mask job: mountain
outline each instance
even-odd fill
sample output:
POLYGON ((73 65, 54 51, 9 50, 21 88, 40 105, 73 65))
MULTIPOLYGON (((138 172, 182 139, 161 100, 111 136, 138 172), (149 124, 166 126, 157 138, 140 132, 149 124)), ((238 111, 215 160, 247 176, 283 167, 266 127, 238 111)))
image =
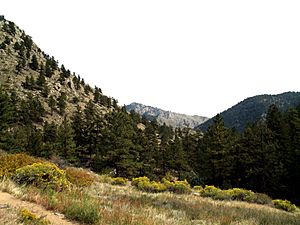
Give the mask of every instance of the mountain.
POLYGON ((181 127, 179 128, 188 127, 193 128, 201 124, 207 120, 209 119, 206 117, 199 116, 195 115, 192 116, 163 110, 155 107, 143 105, 144 104, 136 103, 135 102, 125 106, 128 112, 132 111, 132 110, 151 121, 155 120, 161 124, 165 124, 169 126, 176 127, 181 127))
MULTIPOLYGON (((225 126, 232 128, 234 128, 238 131, 243 131, 247 125, 247 124, 256 122, 260 119, 264 118, 268 109, 270 105, 275 104, 281 111, 285 111, 293 107, 297 107, 300 103, 300 92, 287 92, 282 94, 274 95, 267 95, 267 94, 250 97, 244 100, 230 108, 220 114, 224 120, 225 126)), ((212 126, 214 118, 212 118, 195 128, 201 130, 206 131, 211 124, 212 126)))
MULTIPOLYGON (((117 107, 117 100, 108 97, 102 93, 101 89, 97 87, 93 88, 86 84, 83 78, 67 69, 63 64, 59 65, 58 61, 48 55, 44 52, 33 42, 32 38, 12 22, 6 20, 2 15, 0 18, 0 86, 11 95, 16 96, 15 104, 20 108, 26 108, 19 103, 32 99, 40 107, 33 107, 32 109, 41 108, 40 116, 34 121, 41 125, 45 122, 50 122, 61 123, 64 117, 71 118, 75 111, 79 109, 82 110, 91 102, 94 106, 96 111, 100 114, 105 114, 117 107)), ((30 113, 30 109, 26 110, 30 113)))

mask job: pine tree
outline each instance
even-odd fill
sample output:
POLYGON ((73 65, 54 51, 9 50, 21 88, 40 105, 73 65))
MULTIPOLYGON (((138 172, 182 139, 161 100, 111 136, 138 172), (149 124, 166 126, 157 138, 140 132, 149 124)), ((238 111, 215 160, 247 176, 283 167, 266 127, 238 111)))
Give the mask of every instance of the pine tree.
POLYGON ((61 92, 61 94, 59 98, 58 99, 57 105, 60 111, 60 114, 63 115, 64 115, 67 104, 66 99, 67 101, 67 97, 65 93, 63 92, 61 92))
POLYGON ((53 123, 49 123, 46 121, 44 126, 43 129, 43 141, 44 145, 42 155, 44 157, 49 157, 55 153, 56 151, 58 135, 58 129, 56 124, 52 122, 53 123))
POLYGON ((76 146, 74 140, 74 132, 71 125, 67 120, 65 117, 64 119, 61 125, 60 125, 58 129, 57 148, 58 154, 62 156, 70 162, 74 163, 78 161, 79 160, 74 157, 75 156, 76 146))
POLYGON ((44 86, 46 82, 45 75, 45 71, 42 69, 41 68, 39 75, 37 79, 36 84, 37 85, 40 87, 43 87, 44 86))
POLYGON ((36 55, 33 55, 31 60, 31 64, 30 62, 29 66, 32 70, 36 70, 35 71, 39 69, 39 65, 36 55))
POLYGON ((232 174, 232 160, 233 152, 235 147, 235 143, 233 142, 232 133, 228 128, 225 128, 223 120, 221 116, 217 115, 214 120, 214 125, 210 126, 207 132, 203 138, 202 151, 202 155, 200 161, 200 170, 199 172, 201 176, 205 181, 207 183, 213 184, 220 187, 225 188, 231 187, 231 180, 230 178, 232 174))
POLYGON ((103 161, 107 167, 115 170, 116 176, 131 177, 135 177, 138 173, 138 169, 139 167, 137 162, 138 154, 136 147, 133 142, 134 133, 134 129, 131 122, 130 117, 127 112, 121 111, 117 111, 119 112, 114 112, 109 115, 108 116, 109 125, 106 131, 103 132, 102 143, 101 148, 101 152, 103 152, 103 161))
POLYGON ((49 108, 50 106, 51 112, 51 114, 52 116, 54 109, 55 111, 56 103, 57 105, 56 101, 52 95, 49 97, 48 104, 49 108))

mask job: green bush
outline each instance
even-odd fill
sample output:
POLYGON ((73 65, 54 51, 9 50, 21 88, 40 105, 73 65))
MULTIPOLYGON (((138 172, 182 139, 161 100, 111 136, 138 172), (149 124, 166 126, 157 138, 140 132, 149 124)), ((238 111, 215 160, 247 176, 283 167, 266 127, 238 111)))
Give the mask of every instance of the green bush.
POLYGON ((253 203, 266 205, 270 205, 272 204, 272 200, 268 195, 261 193, 254 193, 254 195, 250 197, 248 197, 245 201, 253 203))
POLYGON ((34 163, 34 164, 22 167, 22 168, 17 169, 13 177, 13 180, 19 184, 32 185, 36 186, 36 187, 45 189, 47 188, 59 191, 63 189, 67 189, 68 188, 70 183, 69 182, 66 177, 65 171, 62 170, 58 168, 55 164, 49 163, 34 163))
POLYGON ((289 201, 287 200, 283 200, 277 199, 272 201, 275 207, 276 208, 284 210, 289 212, 293 212, 296 211, 296 206, 289 201))
POLYGON ((14 174, 16 170, 27 165, 30 165, 37 162, 42 162, 42 160, 29 156, 25 154, 0 154, 0 178, 6 177, 10 177, 14 174))
POLYGON ((125 186, 127 184, 128 180, 128 179, 120 177, 115 177, 117 178, 112 178, 112 182, 111 183, 112 185, 116 185, 125 186))

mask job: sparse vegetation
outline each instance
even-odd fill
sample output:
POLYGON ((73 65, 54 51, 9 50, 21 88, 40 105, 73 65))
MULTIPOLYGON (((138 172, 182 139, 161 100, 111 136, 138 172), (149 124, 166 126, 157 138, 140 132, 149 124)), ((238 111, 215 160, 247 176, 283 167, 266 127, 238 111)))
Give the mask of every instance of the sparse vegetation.
POLYGON ((50 222, 42 217, 38 217, 33 213, 29 210, 25 208, 23 208, 20 212, 20 217, 21 217, 20 221, 26 225, 46 225, 50 224, 50 222))
POLYGON ((68 167, 64 170, 66 171, 66 176, 68 180, 69 181, 74 185, 80 187, 86 187, 90 186, 96 181, 96 177, 90 172, 86 170, 78 168, 72 167, 68 167))

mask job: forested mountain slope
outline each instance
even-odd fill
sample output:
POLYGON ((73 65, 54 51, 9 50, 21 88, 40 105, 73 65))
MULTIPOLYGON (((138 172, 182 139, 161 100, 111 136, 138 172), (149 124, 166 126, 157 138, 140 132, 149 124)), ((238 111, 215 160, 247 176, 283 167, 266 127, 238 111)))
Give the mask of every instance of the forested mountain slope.
MULTIPOLYGON (((260 95, 248 98, 235 105, 221 113, 220 114, 223 118, 226 127, 235 128, 237 131, 242 132, 248 124, 254 123, 256 121, 264 118, 266 114, 269 107, 274 103, 281 111, 285 111, 291 108, 296 107, 300 102, 300 92, 287 92, 282 94, 274 95, 260 95)), ((209 126, 213 124, 213 117, 197 127, 199 130, 206 131, 209 126)))
POLYGON ((61 65, 53 58, 46 54, 35 45, 32 39, 11 22, 0 16, 0 149, 10 153, 25 152, 31 155, 60 161, 59 166, 69 164, 90 168, 96 172, 129 178, 146 176, 152 180, 159 180, 169 174, 180 180, 187 179, 191 185, 213 185, 223 188, 240 187, 267 194, 274 198, 287 198, 299 204, 300 176, 300 152, 300 107, 295 107, 285 112, 281 111, 297 104, 299 93, 287 93, 277 96, 261 96, 245 100, 225 114, 236 120, 241 130, 246 122, 245 118, 252 118, 249 122, 254 122, 244 132, 238 133, 227 127, 220 115, 215 118, 205 134, 189 128, 175 128, 150 121, 134 112, 128 113, 126 109, 118 106, 117 101, 102 94, 100 88, 91 88, 84 80, 61 65), (265 119, 260 120, 262 114, 265 119))

